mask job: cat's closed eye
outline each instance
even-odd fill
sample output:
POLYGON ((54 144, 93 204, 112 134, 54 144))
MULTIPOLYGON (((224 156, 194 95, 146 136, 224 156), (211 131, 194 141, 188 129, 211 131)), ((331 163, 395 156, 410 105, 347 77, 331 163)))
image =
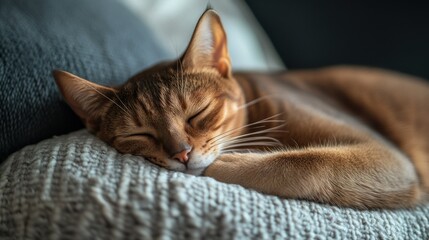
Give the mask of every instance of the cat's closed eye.
POLYGON ((188 118, 187 123, 193 127, 197 126, 196 125, 196 121, 198 116, 199 116, 207 110, 210 104, 209 104, 203 108, 195 114, 188 118))
POLYGON ((125 137, 139 137, 146 138, 152 140, 156 140, 156 137, 153 135, 149 133, 143 132, 139 132, 137 133, 133 133, 125 135, 125 137))

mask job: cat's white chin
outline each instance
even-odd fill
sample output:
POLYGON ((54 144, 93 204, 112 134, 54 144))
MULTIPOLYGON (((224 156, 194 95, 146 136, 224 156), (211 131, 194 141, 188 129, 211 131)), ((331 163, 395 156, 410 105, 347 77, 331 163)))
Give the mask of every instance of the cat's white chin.
POLYGON ((213 153, 211 154, 206 155, 202 155, 196 154, 195 153, 190 156, 191 161, 189 161, 187 165, 184 164, 174 160, 167 160, 169 164, 167 168, 173 171, 176 171, 185 173, 197 176, 202 175, 204 171, 217 157, 217 155, 213 153))

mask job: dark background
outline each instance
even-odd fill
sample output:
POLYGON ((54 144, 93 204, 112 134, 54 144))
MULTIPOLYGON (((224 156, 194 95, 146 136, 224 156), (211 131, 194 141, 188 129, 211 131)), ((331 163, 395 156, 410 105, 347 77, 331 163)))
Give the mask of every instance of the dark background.
POLYGON ((333 1, 322 1, 318 0, 304 1, 291 0, 277 1, 246 0, 258 20, 269 36, 284 62, 289 69, 308 68, 318 67, 336 64, 353 64, 382 67, 408 73, 429 79, 429 1, 423 1, 333 1))

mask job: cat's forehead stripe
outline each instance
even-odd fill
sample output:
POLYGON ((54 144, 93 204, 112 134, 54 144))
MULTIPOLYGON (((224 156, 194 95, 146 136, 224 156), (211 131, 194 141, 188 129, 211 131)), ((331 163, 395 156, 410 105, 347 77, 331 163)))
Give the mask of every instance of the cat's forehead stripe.
POLYGON ((131 118, 133 122, 136 126, 141 127, 143 126, 143 124, 141 120, 142 119, 139 113, 137 112, 139 111, 134 108, 136 107, 131 108, 134 110, 132 114, 131 115, 132 117, 131 118))
POLYGON ((185 97, 182 95, 178 95, 178 100, 183 110, 186 110, 187 108, 187 103, 185 97))

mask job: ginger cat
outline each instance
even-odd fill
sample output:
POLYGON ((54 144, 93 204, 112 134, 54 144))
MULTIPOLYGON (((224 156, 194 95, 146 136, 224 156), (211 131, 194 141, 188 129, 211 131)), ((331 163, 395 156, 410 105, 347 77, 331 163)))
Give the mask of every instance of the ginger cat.
POLYGON ((341 66, 322 69, 271 73, 232 73, 226 38, 219 16, 212 10, 207 10, 199 20, 189 45, 180 59, 156 65, 134 76, 121 86, 115 87, 100 86, 64 71, 54 71, 55 80, 67 103, 84 122, 87 128, 101 139, 121 152, 142 156, 153 163, 172 170, 204 175, 226 183, 233 183, 265 193, 287 198, 299 198, 348 207, 364 208, 394 208, 411 207, 424 202, 429 189, 429 85, 417 78, 392 72, 370 68, 341 66))

